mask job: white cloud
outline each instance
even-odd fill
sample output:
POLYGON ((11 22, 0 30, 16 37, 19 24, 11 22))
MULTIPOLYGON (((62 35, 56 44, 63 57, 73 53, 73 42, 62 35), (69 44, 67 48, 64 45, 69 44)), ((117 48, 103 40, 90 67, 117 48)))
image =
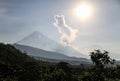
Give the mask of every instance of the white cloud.
POLYGON ((65 18, 64 15, 55 15, 54 18, 55 22, 53 23, 54 25, 58 30, 58 31, 61 35, 60 42, 65 45, 70 45, 75 39, 77 35, 78 30, 76 29, 74 29, 66 24, 65 18))

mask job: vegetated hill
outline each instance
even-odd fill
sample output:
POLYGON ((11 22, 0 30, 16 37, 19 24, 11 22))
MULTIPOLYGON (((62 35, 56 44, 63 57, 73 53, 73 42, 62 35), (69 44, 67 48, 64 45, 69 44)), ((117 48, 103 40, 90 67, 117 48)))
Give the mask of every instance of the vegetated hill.
POLYGON ((34 32, 28 36, 21 40, 15 43, 17 43, 18 44, 30 46, 38 48, 49 51, 52 51, 64 54, 70 56, 85 57, 86 57, 86 56, 82 54, 73 48, 69 46, 63 46, 62 44, 58 43, 55 41, 46 36, 41 33, 37 31, 34 32))
POLYGON ((9 44, 4 44, 0 43, 0 81, 78 81, 77 78, 78 80, 78 75, 75 75, 78 73, 78 69, 82 67, 82 69, 83 67, 82 72, 84 68, 85 70, 84 66, 76 66, 74 67, 65 62, 56 63, 52 63, 40 61, 38 61, 32 58, 24 53, 21 52, 17 49, 11 45, 9 44), (76 77, 73 77, 74 76, 76 77))
POLYGON ((0 42, 0 81, 119 81, 120 79, 120 65, 118 65, 115 67, 108 67, 101 69, 101 66, 97 67, 95 66, 97 65, 88 66, 83 65, 85 64, 77 65, 71 65, 65 62, 53 63, 46 62, 34 60, 34 59, 24 53, 21 52, 17 49, 11 45, 9 44, 1 44, 0 42))
MULTIPOLYGON (((0 43, 0 81, 48 81, 48 76, 51 76, 49 69, 51 68, 49 67, 54 65, 54 63, 50 63, 41 61, 38 61, 31 57, 27 55, 25 54, 27 53, 23 53, 11 45, 10 44, 6 44, 0 43)), ((53 71, 52 72, 53 74, 53 71)))
POLYGON ((70 57, 63 54, 58 53, 49 51, 47 51, 40 49, 29 46, 24 45, 14 44, 15 47, 20 50, 27 53, 28 54, 34 57, 37 57, 38 60, 38 58, 41 59, 41 57, 43 61, 44 60, 49 61, 50 58, 53 62, 53 59, 59 61, 65 61, 71 63, 69 62, 74 62, 72 63, 76 62, 78 64, 79 63, 80 64, 81 63, 86 64, 87 63, 91 63, 91 61, 89 59, 83 58, 70 57))
POLYGON ((36 61, 34 59, 30 57, 25 53, 23 53, 11 45, 10 44, 6 44, 6 45, 2 43, 0 43, 0 61, 1 63, 14 64, 19 64, 27 62, 31 62, 36 61))

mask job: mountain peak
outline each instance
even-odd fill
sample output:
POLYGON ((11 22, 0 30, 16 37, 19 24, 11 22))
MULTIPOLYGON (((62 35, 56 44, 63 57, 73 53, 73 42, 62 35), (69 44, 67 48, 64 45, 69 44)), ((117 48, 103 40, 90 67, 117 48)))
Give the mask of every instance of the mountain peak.
POLYGON ((44 35, 38 31, 35 31, 28 36, 38 36, 36 37, 42 36, 43 38, 44 35))
POLYGON ((35 47, 49 51, 52 51, 50 50, 54 48, 55 50, 56 47, 56 42, 55 42, 51 39, 44 35, 38 31, 36 31, 32 33, 23 39, 15 43, 18 43, 16 44, 26 45, 30 46, 35 47))
POLYGON ((43 34, 38 31, 35 31, 31 33, 34 34, 43 34))
POLYGON ((32 33, 23 39, 16 43, 18 44, 30 46, 38 48, 45 50, 50 51, 61 53, 66 55, 71 56, 83 57, 83 54, 80 53, 76 50, 69 46, 63 46, 62 44, 58 43, 55 41, 46 36, 41 33, 37 31, 36 31, 32 33))

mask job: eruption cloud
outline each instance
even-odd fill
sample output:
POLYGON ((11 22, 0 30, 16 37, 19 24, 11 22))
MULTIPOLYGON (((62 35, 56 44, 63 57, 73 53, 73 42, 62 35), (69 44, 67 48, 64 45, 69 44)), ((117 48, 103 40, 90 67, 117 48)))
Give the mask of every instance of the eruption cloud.
POLYGON ((55 15, 54 18, 55 22, 53 23, 54 25, 57 29, 60 34, 61 34, 60 41, 63 45, 70 45, 75 39, 77 35, 78 30, 76 29, 74 29, 66 24, 65 17, 64 15, 55 15))

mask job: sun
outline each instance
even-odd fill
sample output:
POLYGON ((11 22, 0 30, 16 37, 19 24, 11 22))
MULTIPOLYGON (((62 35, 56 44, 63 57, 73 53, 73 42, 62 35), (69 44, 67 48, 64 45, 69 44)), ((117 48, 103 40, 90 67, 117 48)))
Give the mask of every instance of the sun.
POLYGON ((83 3, 84 4, 80 4, 76 9, 76 13, 78 17, 82 20, 85 20, 91 16, 92 12, 92 8, 89 4, 83 3))

